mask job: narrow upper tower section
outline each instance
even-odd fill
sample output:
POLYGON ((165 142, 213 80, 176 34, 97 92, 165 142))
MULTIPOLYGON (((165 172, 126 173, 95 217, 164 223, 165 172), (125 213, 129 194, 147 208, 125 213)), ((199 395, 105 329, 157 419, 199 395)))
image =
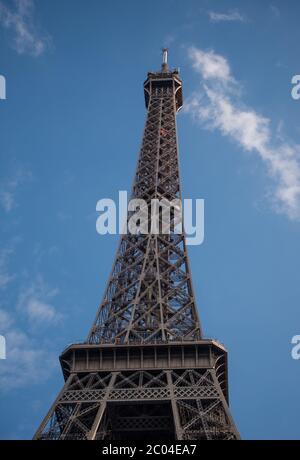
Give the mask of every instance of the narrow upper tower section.
POLYGON ((182 82, 179 73, 178 69, 169 70, 168 59, 168 51, 165 47, 162 51, 162 61, 161 70, 157 72, 148 72, 147 79, 144 83, 144 87, 145 103, 147 110, 149 105, 150 95, 155 95, 156 89, 158 93, 162 88, 169 88, 174 94, 177 113, 181 108, 183 104, 182 86, 182 82))

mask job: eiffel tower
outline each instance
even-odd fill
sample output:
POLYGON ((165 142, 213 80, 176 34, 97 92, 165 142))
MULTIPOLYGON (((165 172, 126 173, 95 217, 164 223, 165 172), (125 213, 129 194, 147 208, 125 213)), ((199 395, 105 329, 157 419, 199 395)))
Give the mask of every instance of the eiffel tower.
MULTIPOLYGON (((67 347, 60 356, 60 361, 65 383, 45 418, 35 434, 34 439, 61 440, 145 440, 150 441, 240 439, 229 410, 228 399, 227 352, 223 345, 214 340, 203 338, 196 306, 184 233, 175 233, 174 228, 168 234, 148 232, 122 235, 101 305, 85 342, 67 347)), ((182 83, 178 70, 170 70, 167 61, 167 50, 163 50, 161 71, 148 73, 144 86, 144 91, 147 116, 132 193, 132 198, 141 198, 149 204, 152 199, 167 200, 181 199, 176 128, 176 114, 183 105, 182 83)))

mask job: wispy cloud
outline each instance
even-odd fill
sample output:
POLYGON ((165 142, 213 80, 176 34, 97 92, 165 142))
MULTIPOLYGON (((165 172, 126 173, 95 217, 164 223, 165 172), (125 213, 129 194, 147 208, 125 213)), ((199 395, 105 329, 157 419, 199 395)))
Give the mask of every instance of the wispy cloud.
MULTIPOLYGON (((12 259, 16 251, 16 246, 22 239, 16 236, 9 241, 0 251, 0 334, 6 338, 6 360, 1 361, 0 372, 0 392, 4 393, 26 386, 43 382, 50 376, 55 367, 57 360, 53 350, 55 341, 49 342, 49 335, 44 333, 46 327, 50 334, 57 329, 57 325, 64 315, 60 313, 56 307, 56 297, 60 291, 56 288, 51 288, 40 273, 35 277, 26 270, 12 274, 10 269, 12 264, 12 259), (6 289, 12 281, 13 285, 10 291, 6 289)), ((55 249, 49 248, 48 254, 55 249)))
POLYGON ((14 173, 11 177, 5 180, 1 181, 0 186, 0 203, 4 210, 8 213, 12 211, 17 205, 16 200, 16 194, 20 186, 24 184, 24 183, 32 178, 31 172, 27 170, 22 167, 18 167, 14 173))
POLYGON ((14 251, 13 248, 9 247, 10 248, 4 248, 0 250, 0 289, 5 289, 10 282, 15 278, 15 275, 10 274, 9 271, 8 267, 9 259, 11 255, 14 251))
POLYGON ((271 3, 270 8, 271 12, 274 17, 279 18, 281 15, 280 11, 278 7, 272 4, 271 3))
POLYGON ((4 29, 8 30, 12 35, 12 47, 20 54, 28 54, 37 57, 43 54, 47 46, 47 43, 49 39, 45 34, 41 34, 34 20, 34 15, 35 5, 33 0, 14 0, 14 6, 8 6, 6 2, 0 0, 0 23, 4 29))
MULTIPOLYGON (((10 310, 6 307, 0 309, 0 333, 5 336, 6 342, 6 360, 1 362, 0 371, 0 392, 6 393, 12 390, 43 382, 50 376, 56 365, 56 357, 49 347, 49 343, 47 338, 42 331, 44 331, 44 327, 56 325, 59 320, 63 317, 52 304, 53 299, 58 293, 58 289, 51 289, 46 283, 40 274, 30 285, 22 288, 17 288, 18 293, 17 296, 18 300, 10 310)), ((7 299, 1 304, 8 304, 7 299)))
POLYGON ((216 22, 214 23, 221 22, 232 22, 234 21, 245 22, 246 20, 245 16, 241 14, 238 10, 234 10, 224 13, 212 11, 209 11, 208 14, 211 22, 216 22))
POLYGON ((0 328, 1 334, 3 334, 10 330, 11 325, 12 327, 13 321, 13 320, 7 311, 0 309, 0 328))
POLYGON ((188 54, 194 69, 201 75, 200 88, 190 99, 186 105, 185 110, 192 115, 205 127, 209 129, 217 129, 224 135, 229 137, 245 150, 256 153, 266 166, 269 175, 273 181, 273 189, 271 194, 274 207, 277 211, 285 214, 291 219, 300 220, 300 146, 285 139, 282 134, 279 140, 272 128, 270 119, 262 115, 252 108, 246 107, 241 98, 241 86, 232 75, 229 63, 225 57, 217 54, 212 50, 206 51, 191 47, 188 54))
POLYGON ((190 48, 189 51, 189 56, 192 61, 193 68, 202 75, 203 79, 206 80, 222 81, 224 83, 235 82, 231 74, 231 70, 229 65, 226 59, 222 56, 217 54, 213 51, 204 51, 200 49, 190 48))
POLYGON ((6 212, 10 212, 13 208, 15 203, 14 202, 14 197, 12 192, 7 190, 3 190, 1 191, 0 192, 0 200, 1 204, 5 210, 6 212))
POLYGON ((5 335, 7 352, 7 359, 1 362, 0 371, 0 391, 6 393, 11 390, 31 384, 39 383, 47 378, 51 373, 55 365, 56 361, 55 357, 47 349, 44 344, 39 341, 39 344, 34 338, 30 338, 26 333, 16 326, 13 317, 6 311, 0 308, 0 321, 1 333, 5 335))
POLYGON ((176 39, 176 36, 173 34, 167 34, 164 39, 163 42, 163 46, 168 48, 169 47, 173 44, 176 39))
POLYGON ((31 285, 22 289, 19 295, 18 304, 18 310, 26 315, 31 325, 40 325, 42 324, 47 325, 52 323, 56 323, 62 318, 62 314, 58 312, 53 304, 53 300, 59 292, 57 288, 53 289, 46 284, 43 278, 39 275, 31 285))

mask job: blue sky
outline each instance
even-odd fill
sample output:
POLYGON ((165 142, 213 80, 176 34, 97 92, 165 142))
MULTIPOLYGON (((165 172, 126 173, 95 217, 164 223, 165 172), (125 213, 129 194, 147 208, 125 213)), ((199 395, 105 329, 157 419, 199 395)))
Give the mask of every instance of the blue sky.
POLYGON ((298 1, 153 1, 151 10, 147 1, 45 0, 0 0, 0 74, 6 76, 7 100, 0 100, 0 333, 7 338, 7 361, 0 361, 0 439, 30 439, 63 383, 57 356, 67 344, 85 339, 103 293, 118 241, 117 236, 99 236, 96 232, 96 202, 102 198, 117 198, 119 190, 130 190, 145 118, 142 84, 148 71, 159 68, 161 46, 169 46, 170 65, 181 69, 185 106, 178 116, 178 127, 182 182, 184 198, 205 198, 205 242, 189 250, 198 306, 205 336, 217 338, 229 349, 231 410, 242 437, 248 439, 299 439, 299 392, 300 362, 291 358, 291 337, 300 333, 299 231, 300 227, 300 128, 299 124, 300 102, 291 98, 291 77, 300 73, 297 45, 300 41, 300 5, 298 1))

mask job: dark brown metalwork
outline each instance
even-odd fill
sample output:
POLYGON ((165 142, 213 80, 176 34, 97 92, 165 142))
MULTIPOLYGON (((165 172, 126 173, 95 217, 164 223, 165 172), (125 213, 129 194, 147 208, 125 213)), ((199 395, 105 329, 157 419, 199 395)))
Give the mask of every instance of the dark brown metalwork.
MULTIPOLYGON (((173 229, 170 233, 126 234, 122 236, 104 297, 85 343, 72 345, 63 352, 60 359, 65 381, 63 388, 35 435, 35 439, 141 439, 165 441, 175 439, 199 440, 206 439, 235 439, 240 438, 228 409, 227 353, 224 347, 216 341, 204 339, 201 330, 194 295, 184 234, 176 234, 173 229)), ((169 70, 167 62, 167 51, 164 50, 161 72, 149 73, 144 85, 145 101, 148 113, 131 197, 144 199, 149 207, 152 199, 181 200, 176 129, 176 114, 182 106, 182 83, 177 70, 169 70)))

